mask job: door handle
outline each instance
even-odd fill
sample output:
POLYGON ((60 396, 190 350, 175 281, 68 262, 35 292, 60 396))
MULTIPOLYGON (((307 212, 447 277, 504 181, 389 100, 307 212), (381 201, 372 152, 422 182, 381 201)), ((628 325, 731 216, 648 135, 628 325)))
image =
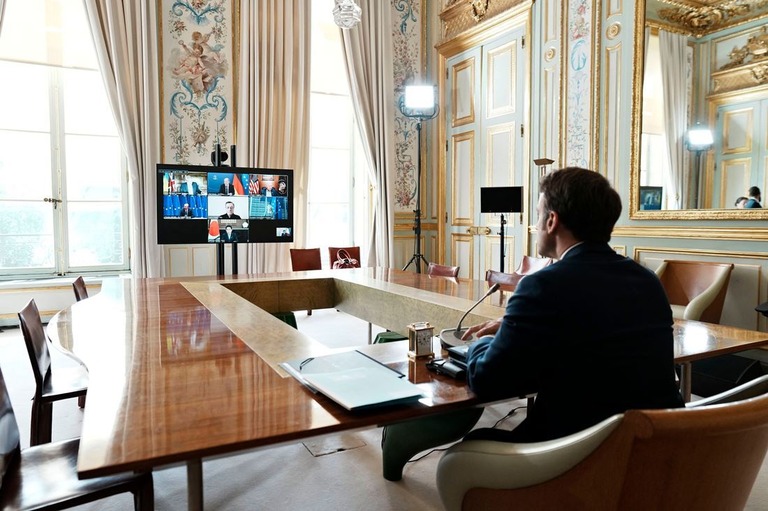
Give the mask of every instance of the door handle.
POLYGON ((467 229, 467 233, 474 235, 490 235, 492 231, 490 227, 476 226, 472 226, 467 229))

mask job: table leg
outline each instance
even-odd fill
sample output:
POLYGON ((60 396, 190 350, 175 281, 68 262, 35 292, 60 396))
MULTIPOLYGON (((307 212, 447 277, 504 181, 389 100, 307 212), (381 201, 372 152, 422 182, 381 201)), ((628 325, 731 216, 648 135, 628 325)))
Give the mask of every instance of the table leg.
POLYGON ((194 459, 187 462, 188 511, 203 511, 203 489, 202 466, 202 459, 194 459))
POLYGON ((691 398, 691 388, 692 370, 690 361, 680 364, 680 388, 682 396, 685 402, 690 402, 691 398))

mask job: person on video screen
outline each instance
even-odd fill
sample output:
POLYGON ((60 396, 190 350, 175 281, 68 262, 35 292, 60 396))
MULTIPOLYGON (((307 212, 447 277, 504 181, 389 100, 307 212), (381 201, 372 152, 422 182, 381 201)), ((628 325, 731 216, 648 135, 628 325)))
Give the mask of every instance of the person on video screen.
POLYGON ((230 178, 224 178, 224 183, 220 186, 219 190, 219 194, 222 195, 234 195, 235 192, 234 187, 230 182, 230 178))
POLYGON ((281 180, 280 180, 278 184, 278 188, 274 195, 279 196, 286 196, 287 194, 287 185, 285 181, 281 180))
POLYGON ((237 242, 238 240, 237 234, 230 225, 226 225, 225 231, 221 236, 222 242, 227 243, 237 242))
POLYGON ((234 213, 235 204, 231 201, 227 201, 225 204, 225 213, 219 216, 219 219, 240 219, 242 218, 238 215, 234 213))
POLYGON ((194 217, 193 210, 190 208, 189 203, 184 203, 184 204, 180 212, 179 216, 185 218, 192 218, 194 217))

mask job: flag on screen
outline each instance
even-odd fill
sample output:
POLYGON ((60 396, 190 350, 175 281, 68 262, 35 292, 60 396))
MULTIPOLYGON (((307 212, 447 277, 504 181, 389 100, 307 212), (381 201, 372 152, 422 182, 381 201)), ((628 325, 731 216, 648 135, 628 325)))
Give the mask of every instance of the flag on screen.
POLYGON ((211 220, 209 228, 209 236, 214 237, 218 237, 220 234, 220 230, 218 221, 214 219, 215 220, 211 220))
POLYGON ((254 180, 249 182, 249 194, 252 195, 259 195, 259 184, 258 180, 254 180))
POLYGON ((241 178, 236 174, 234 174, 233 179, 233 186, 235 191, 235 195, 244 195, 244 190, 241 178))

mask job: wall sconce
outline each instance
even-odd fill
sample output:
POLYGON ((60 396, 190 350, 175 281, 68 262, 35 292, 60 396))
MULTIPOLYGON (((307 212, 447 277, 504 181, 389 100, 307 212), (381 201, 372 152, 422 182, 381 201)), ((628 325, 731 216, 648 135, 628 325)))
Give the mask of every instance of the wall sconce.
POLYGON ((534 159, 534 164, 538 166, 540 171, 540 177, 542 177, 546 174, 547 170, 546 171, 546 166, 551 164, 554 163, 554 160, 547 158, 537 158, 539 159, 534 159))

